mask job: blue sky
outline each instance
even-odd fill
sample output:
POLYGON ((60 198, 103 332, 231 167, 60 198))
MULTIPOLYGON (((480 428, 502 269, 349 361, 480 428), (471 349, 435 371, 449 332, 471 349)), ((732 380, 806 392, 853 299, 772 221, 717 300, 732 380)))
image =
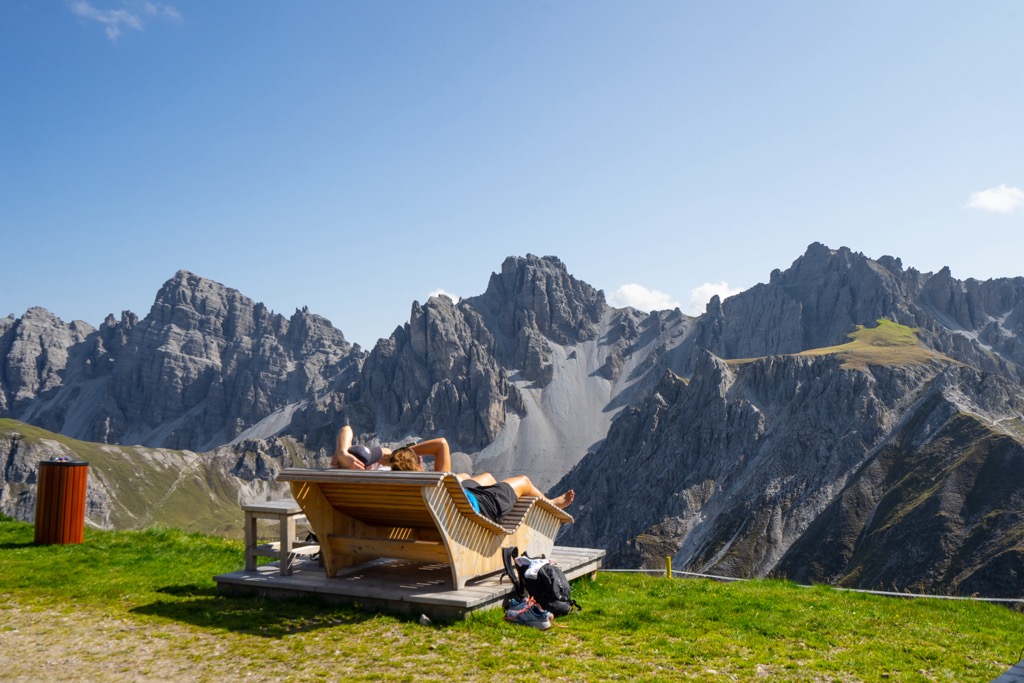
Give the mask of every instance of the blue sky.
POLYGON ((557 255, 577 277, 603 290, 613 303, 701 312, 710 292, 746 289, 792 263, 814 240, 877 257, 890 254, 927 273, 948 265, 959 279, 1024 275, 1024 3, 1017 0, 972 3, 931 1, 837 3, 577 2, 248 2, 88 0, 0 0, 0 316, 38 306, 94 325, 126 308, 145 316, 160 285, 182 267, 232 287, 286 315, 303 306, 330 319, 350 339, 368 348, 408 319, 410 304, 439 289, 460 297, 480 294, 508 255, 557 255))

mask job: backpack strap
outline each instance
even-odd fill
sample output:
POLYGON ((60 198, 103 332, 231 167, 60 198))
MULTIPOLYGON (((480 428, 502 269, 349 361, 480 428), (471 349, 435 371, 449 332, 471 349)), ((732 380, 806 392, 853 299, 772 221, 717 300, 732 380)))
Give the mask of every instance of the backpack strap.
POLYGON ((505 573, 509 578, 512 584, 514 593, 517 600, 523 600, 525 596, 524 592, 524 588, 519 568, 515 564, 514 560, 519 554, 518 547, 502 548, 502 559, 505 573))

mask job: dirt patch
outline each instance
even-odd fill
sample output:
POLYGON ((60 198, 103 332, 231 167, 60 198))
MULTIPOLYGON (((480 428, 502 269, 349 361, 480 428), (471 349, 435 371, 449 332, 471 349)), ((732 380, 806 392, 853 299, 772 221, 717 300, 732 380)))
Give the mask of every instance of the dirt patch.
POLYGON ((120 618, 78 607, 63 609, 29 607, 7 601, 0 605, 0 678, 10 682, 69 681, 119 681, 180 680, 201 681, 250 679, 265 681, 304 680, 303 674, 287 667, 287 662, 275 661, 274 653, 257 661, 244 652, 235 651, 232 634, 212 633, 185 625, 170 623, 151 624, 128 618, 120 618))

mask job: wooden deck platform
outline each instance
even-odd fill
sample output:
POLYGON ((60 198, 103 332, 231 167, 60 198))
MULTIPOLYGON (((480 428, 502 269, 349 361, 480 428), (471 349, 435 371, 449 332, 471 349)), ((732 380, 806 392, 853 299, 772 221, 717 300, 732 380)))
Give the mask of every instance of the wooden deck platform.
MULTIPOLYGON (((422 563, 405 560, 380 559, 341 571, 336 578, 327 578, 324 569, 317 562, 304 558, 296 558, 291 575, 281 576, 276 562, 260 566, 254 571, 240 571, 215 576, 219 593, 227 595, 259 595, 270 598, 292 598, 304 596, 315 596, 328 602, 359 605, 365 609, 415 616, 423 614, 434 620, 449 620, 462 619, 471 612, 498 606, 511 589, 509 580, 500 580, 501 574, 493 574, 470 581, 462 590, 453 590, 450 569, 447 565, 422 563)), ((571 579, 594 575, 601 566, 605 550, 556 546, 550 557, 571 579)))
POLYGON ((1016 664, 1004 673, 992 681, 991 683, 1024 683, 1024 660, 1016 664))

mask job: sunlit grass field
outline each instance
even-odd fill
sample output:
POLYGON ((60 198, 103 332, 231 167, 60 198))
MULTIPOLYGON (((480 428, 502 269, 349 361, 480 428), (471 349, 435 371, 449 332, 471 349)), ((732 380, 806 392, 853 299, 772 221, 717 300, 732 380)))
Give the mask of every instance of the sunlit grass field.
POLYGON ((612 573, 574 583, 574 595, 585 609, 557 620, 547 633, 504 622, 498 609, 479 613, 462 622, 423 626, 415 620, 365 613, 353 608, 324 605, 312 600, 282 601, 218 596, 212 576, 242 567, 242 545, 235 541, 172 530, 109 532, 88 530, 82 545, 34 546, 32 526, 5 518, 0 521, 0 659, 3 680, 219 680, 249 677, 253 680, 449 681, 454 680, 589 680, 989 681, 1017 661, 1024 643, 1024 615, 1003 606, 963 601, 896 599, 774 581, 727 583, 612 573))

